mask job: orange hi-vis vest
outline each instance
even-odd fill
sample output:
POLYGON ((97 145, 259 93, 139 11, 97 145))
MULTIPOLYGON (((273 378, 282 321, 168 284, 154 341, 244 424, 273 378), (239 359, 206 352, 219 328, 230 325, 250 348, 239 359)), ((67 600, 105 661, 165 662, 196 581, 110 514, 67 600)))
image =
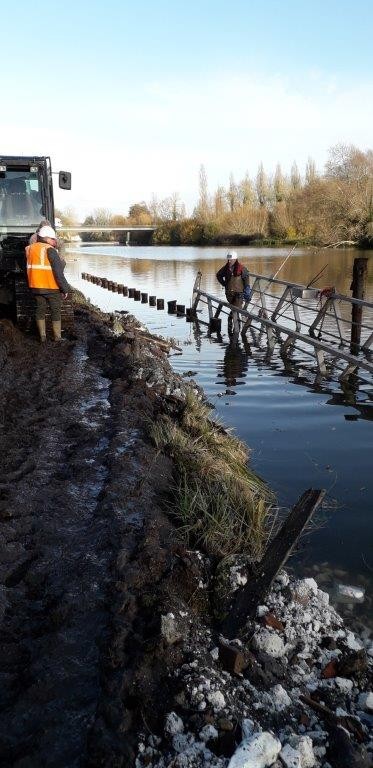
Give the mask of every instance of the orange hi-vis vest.
POLYGON ((49 290, 60 290, 55 278, 53 272, 47 253, 48 249, 52 246, 41 242, 37 242, 26 247, 27 269, 28 284, 30 288, 49 290))

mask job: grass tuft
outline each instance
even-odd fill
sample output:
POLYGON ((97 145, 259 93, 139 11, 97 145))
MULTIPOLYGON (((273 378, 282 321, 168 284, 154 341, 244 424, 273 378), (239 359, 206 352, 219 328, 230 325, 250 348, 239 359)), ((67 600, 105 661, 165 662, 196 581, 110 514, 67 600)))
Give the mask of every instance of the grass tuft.
POLYGON ((176 522, 181 536, 187 541, 188 545, 201 547, 209 554, 220 558, 243 553, 257 560, 262 557, 271 526, 274 497, 268 487, 248 466, 248 450, 245 444, 227 431, 218 423, 210 419, 211 408, 191 393, 187 397, 185 408, 178 423, 166 415, 160 416, 157 422, 150 425, 150 435, 157 448, 167 453, 173 460, 175 468, 174 484, 167 503, 168 511, 176 522))

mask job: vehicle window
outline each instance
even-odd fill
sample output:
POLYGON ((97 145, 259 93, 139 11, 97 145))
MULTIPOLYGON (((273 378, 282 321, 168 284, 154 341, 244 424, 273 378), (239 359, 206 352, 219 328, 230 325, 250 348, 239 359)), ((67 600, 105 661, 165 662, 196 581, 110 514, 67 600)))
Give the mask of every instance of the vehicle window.
POLYGON ((0 226, 20 228, 23 226, 36 227, 43 216, 41 189, 41 185, 40 180, 37 175, 24 171, 16 171, 8 170, 5 172, 0 173, 0 226))

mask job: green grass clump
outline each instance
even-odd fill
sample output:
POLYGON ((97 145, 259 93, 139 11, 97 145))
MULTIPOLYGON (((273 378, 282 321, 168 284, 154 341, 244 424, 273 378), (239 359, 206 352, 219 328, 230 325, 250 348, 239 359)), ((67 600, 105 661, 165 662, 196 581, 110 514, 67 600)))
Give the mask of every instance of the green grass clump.
POLYGON ((168 510, 176 521, 180 533, 189 545, 202 547, 207 553, 221 558, 240 553, 249 554, 255 561, 261 558, 268 536, 274 498, 268 487, 248 466, 248 450, 244 443, 209 418, 211 408, 191 393, 187 398, 186 405, 178 423, 165 415, 159 417, 158 421, 150 426, 151 437, 158 449, 166 452, 173 459, 175 468, 175 483, 168 502, 168 510))

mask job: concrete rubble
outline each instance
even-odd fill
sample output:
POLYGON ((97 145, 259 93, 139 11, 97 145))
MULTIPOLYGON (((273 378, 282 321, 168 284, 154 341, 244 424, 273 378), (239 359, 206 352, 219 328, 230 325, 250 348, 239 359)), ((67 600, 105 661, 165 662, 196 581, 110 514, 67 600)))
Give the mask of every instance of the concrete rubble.
POLYGON ((136 768, 267 768, 342 768, 334 735, 336 729, 343 730, 347 740, 346 757, 343 768, 367 767, 372 764, 373 730, 372 658, 367 654, 371 644, 370 636, 358 637, 346 627, 342 618, 330 604, 328 594, 319 589, 314 578, 292 580, 284 570, 277 577, 263 607, 259 605, 256 620, 249 623, 239 640, 217 639, 225 651, 221 655, 213 630, 189 613, 189 630, 183 637, 184 663, 174 670, 175 710, 166 714, 163 732, 156 735, 158 745, 154 746, 154 735, 140 734, 136 768), (226 652, 227 647, 238 652, 245 660, 238 673, 226 652), (269 614, 275 616, 281 629, 263 624, 269 614), (325 676, 325 670, 332 662, 331 677, 325 676))

